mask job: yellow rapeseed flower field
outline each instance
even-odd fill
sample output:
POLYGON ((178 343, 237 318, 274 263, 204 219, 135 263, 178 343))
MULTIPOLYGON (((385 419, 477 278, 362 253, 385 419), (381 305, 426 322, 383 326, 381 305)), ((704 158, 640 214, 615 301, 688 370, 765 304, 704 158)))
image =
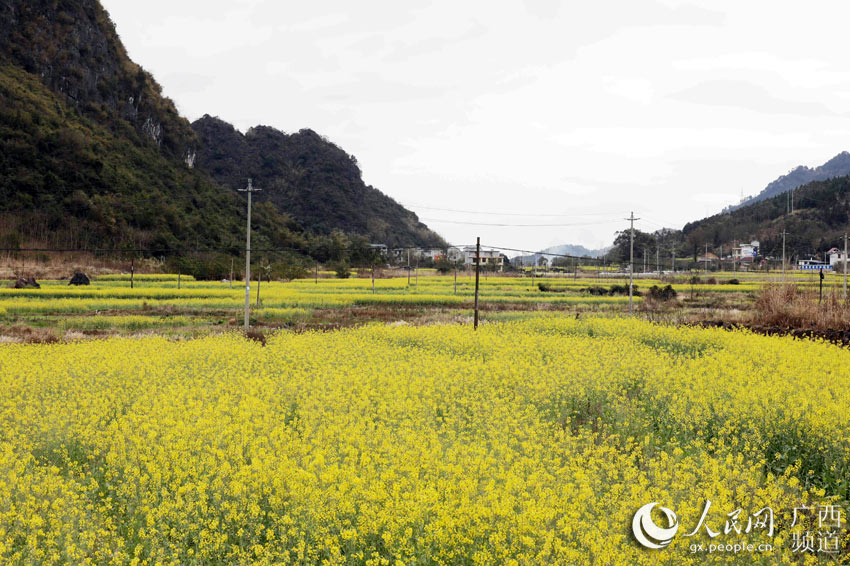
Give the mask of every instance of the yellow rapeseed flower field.
POLYGON ((0 564, 222 565, 227 564, 418 565, 765 564, 832 563, 832 555, 794 552, 790 522, 794 507, 847 501, 850 475, 850 352, 827 344, 733 332, 665 327, 635 320, 542 316, 483 325, 476 333, 468 325, 370 326, 327 333, 277 333, 264 345, 232 334, 178 342, 156 337, 44 345, 3 345, 0 357, 0 564), (731 539, 733 534, 682 536, 697 526, 708 499, 707 526, 721 532, 728 513, 741 508, 742 519, 768 505, 775 511, 776 532, 753 529, 746 541, 773 544, 773 550, 751 553, 691 553, 691 544, 731 539), (631 534, 632 516, 650 501, 675 510, 682 527, 667 549, 644 549, 631 534))

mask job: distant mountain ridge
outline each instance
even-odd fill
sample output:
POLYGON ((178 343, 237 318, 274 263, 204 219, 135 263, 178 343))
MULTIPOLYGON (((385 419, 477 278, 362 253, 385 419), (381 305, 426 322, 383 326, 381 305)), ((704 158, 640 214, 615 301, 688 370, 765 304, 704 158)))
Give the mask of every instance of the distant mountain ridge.
POLYGON ((815 168, 811 168, 804 166, 799 166, 788 173, 781 176, 767 185, 760 193, 737 204, 728 207, 722 212, 727 212, 765 200, 795 189, 810 182, 850 175, 850 153, 843 151, 825 163, 815 168))
POLYGON ((589 249, 581 245, 564 244, 550 247, 530 255, 522 255, 515 257, 512 261, 527 265, 535 264, 541 257, 545 257, 550 260, 554 257, 561 256, 588 257, 595 258, 599 257, 607 253, 611 248, 610 246, 597 249, 589 249))

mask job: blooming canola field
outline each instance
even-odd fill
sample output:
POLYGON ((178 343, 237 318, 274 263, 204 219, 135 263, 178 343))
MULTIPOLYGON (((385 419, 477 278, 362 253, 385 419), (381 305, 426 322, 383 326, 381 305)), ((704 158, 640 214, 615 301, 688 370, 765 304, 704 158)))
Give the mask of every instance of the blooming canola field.
POLYGON ((631 319, 573 317, 544 314, 484 325, 474 332, 469 325, 393 326, 375 324, 331 332, 277 332, 263 344, 232 333, 182 341, 160 337, 116 338, 59 344, 6 344, 0 350, 0 564, 216 565, 221 564, 429 565, 658 564, 768 564, 831 563, 847 555, 796 551, 790 523, 795 506, 846 502, 850 477, 850 352, 829 344, 719 330, 668 327, 631 319), (694 543, 736 542, 745 535, 723 532, 728 513, 741 508, 742 520, 768 505, 775 513, 775 533, 756 528, 746 534, 747 542, 772 545, 770 550, 749 553, 693 552, 694 543), (674 510, 682 527, 666 549, 645 549, 632 536, 632 516, 650 501, 674 510))

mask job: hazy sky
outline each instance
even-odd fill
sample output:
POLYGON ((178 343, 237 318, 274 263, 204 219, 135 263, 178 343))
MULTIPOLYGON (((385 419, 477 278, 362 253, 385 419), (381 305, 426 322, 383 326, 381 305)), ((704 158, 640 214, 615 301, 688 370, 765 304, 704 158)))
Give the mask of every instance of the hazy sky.
POLYGON ((148 1, 103 0, 132 58, 153 73, 184 115, 193 120, 208 112, 232 123, 241 130, 263 123, 290 133, 309 126, 357 157, 365 180, 413 210, 430 226, 454 243, 482 242, 500 246, 535 249, 559 243, 578 243, 593 247, 609 244, 632 208, 640 218, 638 228, 680 227, 760 189, 798 164, 816 166, 850 146, 850 70, 846 46, 850 2, 733 0, 691 1, 374 1, 316 0, 309 2, 262 0, 148 1))

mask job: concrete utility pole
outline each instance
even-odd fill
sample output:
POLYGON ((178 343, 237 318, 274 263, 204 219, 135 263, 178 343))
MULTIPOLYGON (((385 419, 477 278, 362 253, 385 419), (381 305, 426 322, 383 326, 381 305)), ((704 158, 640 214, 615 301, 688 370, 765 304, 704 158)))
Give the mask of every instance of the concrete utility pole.
POLYGON ((648 247, 644 246, 643 251, 644 251, 643 256, 643 272, 646 273, 647 269, 647 248, 648 247))
POLYGON ((480 237, 477 237, 476 246, 475 276, 474 314, 474 330, 477 330, 479 321, 479 283, 480 261, 480 237))
POLYGON ((629 277, 629 311, 631 315, 633 312, 633 276, 634 264, 633 260, 634 246, 634 221, 640 219, 634 217, 634 214, 632 210, 629 218, 626 219, 630 221, 630 254, 629 277))
POLYGON ((248 199, 247 204, 246 246, 245 293, 244 328, 246 332, 250 326, 249 320, 250 304, 250 262, 251 240, 251 215, 252 193, 260 190, 252 187, 252 179, 249 178, 246 189, 237 189, 241 192, 247 192, 248 199))
POLYGON ((704 269, 705 273, 708 273, 708 255, 707 257, 708 251, 708 243, 705 244, 704 265, 705 265, 704 269))
POLYGON ((847 301, 847 232, 844 232, 844 300, 847 301))
POLYGON ((660 250, 657 244, 656 245, 656 271, 659 275, 661 271, 660 268, 660 250))
POLYGON ((408 288, 410 285, 410 268, 411 270, 410 261, 410 248, 408 248, 407 251, 407 282, 408 288))
POLYGON ((784 283, 786 276, 786 235, 787 233, 785 229, 783 229, 782 234, 782 279, 784 283))

